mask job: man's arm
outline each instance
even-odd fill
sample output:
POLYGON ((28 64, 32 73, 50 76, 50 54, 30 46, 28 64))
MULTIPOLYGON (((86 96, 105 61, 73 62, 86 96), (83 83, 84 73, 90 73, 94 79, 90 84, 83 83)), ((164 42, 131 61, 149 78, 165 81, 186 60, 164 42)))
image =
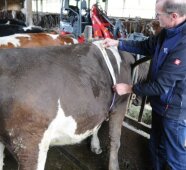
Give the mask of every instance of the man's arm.
POLYGON ((126 40, 122 39, 117 40, 106 38, 108 39, 103 40, 103 47, 108 48, 106 47, 114 46, 118 47, 119 50, 125 51, 137 54, 146 55, 153 55, 154 53, 158 38, 157 36, 153 36, 145 40, 141 41, 126 40))

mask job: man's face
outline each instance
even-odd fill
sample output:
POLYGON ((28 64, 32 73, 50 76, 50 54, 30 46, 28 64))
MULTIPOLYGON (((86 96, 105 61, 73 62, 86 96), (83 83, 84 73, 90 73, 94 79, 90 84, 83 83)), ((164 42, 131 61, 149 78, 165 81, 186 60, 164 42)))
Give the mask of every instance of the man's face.
POLYGON ((172 23, 172 19, 170 14, 164 12, 162 8, 163 4, 163 2, 159 1, 156 5, 156 17, 159 21, 160 23, 160 27, 167 28, 171 28, 173 26, 172 23))

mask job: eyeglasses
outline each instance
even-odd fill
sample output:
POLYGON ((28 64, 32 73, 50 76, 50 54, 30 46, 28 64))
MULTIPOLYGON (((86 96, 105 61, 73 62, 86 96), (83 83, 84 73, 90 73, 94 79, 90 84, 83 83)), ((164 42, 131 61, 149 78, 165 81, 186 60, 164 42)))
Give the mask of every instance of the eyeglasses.
POLYGON ((156 13, 155 16, 156 18, 163 15, 170 15, 167 13, 156 13))

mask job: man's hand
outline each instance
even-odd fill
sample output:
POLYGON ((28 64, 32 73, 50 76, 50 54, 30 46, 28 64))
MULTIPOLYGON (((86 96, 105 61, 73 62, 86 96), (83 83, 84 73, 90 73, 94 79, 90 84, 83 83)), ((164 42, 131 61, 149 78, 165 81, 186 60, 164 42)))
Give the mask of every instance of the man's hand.
POLYGON ((103 47, 105 48, 113 46, 116 46, 117 47, 119 43, 119 41, 117 40, 112 39, 108 38, 107 37, 104 41, 103 39, 103 47))
POLYGON ((118 83, 120 84, 117 84, 113 86, 113 90, 117 92, 119 94, 117 95, 122 95, 130 93, 132 93, 132 85, 127 84, 123 83, 118 83))

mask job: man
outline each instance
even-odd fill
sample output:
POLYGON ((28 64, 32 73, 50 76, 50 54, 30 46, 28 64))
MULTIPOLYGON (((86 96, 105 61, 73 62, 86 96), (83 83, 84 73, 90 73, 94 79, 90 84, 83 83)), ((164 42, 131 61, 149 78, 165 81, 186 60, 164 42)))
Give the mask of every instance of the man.
POLYGON ((172 170, 186 170, 186 0, 158 0, 156 3, 156 16, 160 23, 160 26, 164 28, 158 35, 141 42, 128 41, 124 40, 114 40, 108 39, 104 40, 103 44, 105 47, 114 46, 118 46, 118 50, 123 50, 134 53, 138 53, 143 55, 152 56, 151 79, 148 83, 131 85, 122 83, 114 85, 114 90, 120 95, 122 95, 133 92, 138 95, 145 96, 143 95, 149 96, 152 109, 152 131, 150 137, 150 149, 152 157, 153 170, 164 170, 167 166, 172 170))

